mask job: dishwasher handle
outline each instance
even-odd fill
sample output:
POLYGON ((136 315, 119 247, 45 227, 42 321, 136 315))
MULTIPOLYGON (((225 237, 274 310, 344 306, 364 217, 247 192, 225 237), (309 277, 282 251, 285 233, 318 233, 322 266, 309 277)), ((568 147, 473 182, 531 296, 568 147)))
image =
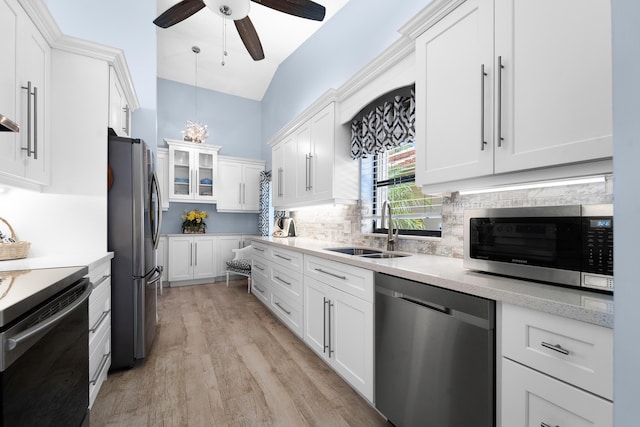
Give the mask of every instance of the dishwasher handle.
POLYGON ((401 299, 414 304, 419 305, 423 307, 428 309, 437 311, 447 315, 451 315, 451 309, 437 304, 428 302, 413 298, 404 295, 402 296, 397 296, 401 299))

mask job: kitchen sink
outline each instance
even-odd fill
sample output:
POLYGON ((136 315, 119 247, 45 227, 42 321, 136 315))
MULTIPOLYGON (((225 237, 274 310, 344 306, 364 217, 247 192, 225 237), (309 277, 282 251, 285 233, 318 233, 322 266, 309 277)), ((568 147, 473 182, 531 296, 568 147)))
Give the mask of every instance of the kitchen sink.
POLYGON ((366 255, 375 255, 382 254, 381 250, 365 248, 349 247, 344 247, 342 248, 325 248, 325 250, 342 253, 344 254, 351 255, 359 256, 366 255))
POLYGON ((381 259, 396 258, 410 256, 406 254, 394 253, 385 252, 385 253, 379 252, 381 253, 374 253, 363 255, 361 256, 364 258, 381 259))

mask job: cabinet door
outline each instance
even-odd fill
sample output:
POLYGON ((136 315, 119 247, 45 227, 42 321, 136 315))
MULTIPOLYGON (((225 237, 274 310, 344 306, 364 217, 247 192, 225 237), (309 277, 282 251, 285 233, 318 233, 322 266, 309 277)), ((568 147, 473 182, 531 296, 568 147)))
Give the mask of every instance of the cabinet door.
POLYGON ((226 262, 234 258, 234 254, 233 249, 240 249, 242 246, 242 236, 218 236, 218 249, 217 253, 218 263, 218 272, 221 273, 227 270, 226 262))
POLYGON ((210 278, 214 278, 217 274, 216 242, 217 243, 216 237, 210 236, 204 236, 202 237, 194 237, 193 250, 194 250, 193 257, 194 262, 193 269, 193 279, 210 278))
POLYGON ((284 167, 284 143, 281 142, 272 148, 272 204, 277 208, 284 200, 284 183, 285 185, 284 176, 285 172, 284 167))
POLYGON ((493 173, 493 159, 491 119, 492 115, 493 45, 493 10, 491 1, 468 0, 428 30, 416 40, 416 183, 420 185, 464 179, 493 173))
POLYGON ((191 280, 193 277, 193 238, 185 236, 186 237, 169 237, 169 281, 191 280))
POLYGON ((304 330, 303 339, 308 346, 319 355, 324 358, 329 358, 328 329, 328 294, 330 287, 312 278, 304 277, 304 330))
POLYGON ((310 148, 311 158, 308 162, 309 188, 313 200, 331 199, 333 192, 334 162, 335 130, 335 108, 334 103, 331 103, 311 119, 311 135, 310 148))
POLYGON ((502 426, 551 426, 574 427, 609 427, 613 425, 613 404, 606 400, 540 373, 503 357, 502 362, 502 426))
POLYGON ((294 199, 295 203, 307 200, 310 196, 311 179, 310 172, 310 163, 312 162, 311 143, 311 124, 308 120, 294 134, 296 157, 295 167, 296 175, 294 199))
POLYGON ((332 365, 337 372, 366 397, 369 401, 373 402, 373 354, 374 350, 373 339, 374 335, 373 324, 373 304, 333 288, 332 290, 330 306, 331 324, 330 334, 332 365))
POLYGON ((304 190, 304 167, 301 172, 302 174, 298 179, 297 158, 297 150, 294 135, 292 135, 282 141, 284 162, 283 183, 284 181, 282 202, 285 204, 290 203, 296 200, 297 189, 299 180, 302 180, 302 185, 304 190))
POLYGON ((217 198, 217 209, 227 211, 240 211, 243 207, 242 203, 243 197, 242 164, 234 161, 227 161, 220 160, 218 164, 218 175, 220 183, 217 198))
MULTIPOLYGON (((18 100, 22 95, 23 90, 18 87, 18 79, 16 66, 9 66, 3 65, 0 69, 0 113, 4 115, 13 121, 17 122, 20 127, 20 133, 8 132, 0 132, 0 173, 6 173, 12 175, 23 175, 24 168, 21 157, 20 141, 27 122, 21 121, 19 117, 18 100)), ((16 0, 0 0, 0 40, 3 40, 3 63, 6 59, 8 64, 14 64, 17 56, 17 40, 20 17, 24 14, 16 0)))
POLYGON ((217 154, 213 152, 195 150, 194 155, 194 159, 196 163, 195 170, 195 185, 197 189, 195 193, 195 199, 206 201, 215 201, 216 195, 216 183, 213 181, 217 180, 217 154))
POLYGON ((610 157, 613 152, 612 138, 611 5, 609 0, 535 0, 496 0, 495 56, 502 56, 502 94, 496 101, 496 108, 502 113, 496 126, 504 139, 495 154, 495 173, 571 163, 610 157))
POLYGON ((50 158, 49 123, 50 119, 48 115, 50 70, 51 58, 51 49, 39 31, 29 19, 24 19, 24 25, 23 42, 18 53, 24 59, 18 63, 22 65, 19 80, 22 90, 20 98, 23 121, 26 125, 21 129, 22 141, 22 147, 26 147, 25 177, 30 180, 42 184, 50 183, 49 170, 50 158), (29 98, 31 102, 31 119, 28 123, 29 98), (28 95, 27 87, 31 84, 32 92, 28 95), (28 142, 30 136, 32 142, 28 142))
POLYGON ((260 203, 260 177, 265 168, 261 165, 249 164, 245 164, 243 168, 243 210, 247 212, 260 212, 261 208, 260 203))
POLYGON ((189 200, 193 199, 193 191, 192 187, 194 180, 193 167, 194 163, 192 150, 179 147, 169 147, 170 166, 169 171, 169 195, 170 199, 185 200, 189 200))
POLYGON ((113 67, 110 67, 109 72, 109 127, 119 136, 125 136, 123 118, 121 106, 125 101, 125 96, 123 90, 113 67))

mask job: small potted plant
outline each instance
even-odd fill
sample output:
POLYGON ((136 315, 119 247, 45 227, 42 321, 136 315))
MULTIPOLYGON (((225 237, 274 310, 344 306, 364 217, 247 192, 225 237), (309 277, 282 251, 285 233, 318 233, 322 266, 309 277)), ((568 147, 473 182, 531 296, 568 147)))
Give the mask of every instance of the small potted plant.
POLYGON ((189 211, 185 209, 184 213, 182 216, 183 221, 182 225, 182 229, 183 233, 188 234, 204 233, 206 225, 203 220, 209 216, 205 211, 201 211, 198 209, 196 209, 189 211))

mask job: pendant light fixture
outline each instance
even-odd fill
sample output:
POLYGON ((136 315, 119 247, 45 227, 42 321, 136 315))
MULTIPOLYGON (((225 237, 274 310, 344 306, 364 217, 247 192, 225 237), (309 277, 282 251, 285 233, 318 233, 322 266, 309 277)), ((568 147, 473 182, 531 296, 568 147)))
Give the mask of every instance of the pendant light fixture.
POLYGON ((198 55, 201 49, 197 46, 193 46, 191 49, 195 56, 195 97, 195 120, 187 120, 186 125, 186 131, 183 131, 185 141, 190 141, 196 143, 203 143, 208 137, 208 126, 202 123, 197 120, 198 114, 198 55))

